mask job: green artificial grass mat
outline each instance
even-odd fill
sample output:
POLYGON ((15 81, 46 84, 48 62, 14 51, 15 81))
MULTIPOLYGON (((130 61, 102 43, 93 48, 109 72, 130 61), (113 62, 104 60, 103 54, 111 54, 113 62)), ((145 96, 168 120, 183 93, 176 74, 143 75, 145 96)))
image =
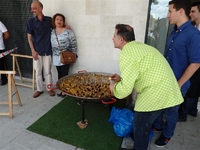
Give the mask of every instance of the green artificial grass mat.
MULTIPOLYGON (((98 103, 86 103, 84 106, 85 113, 85 117, 88 121, 88 126, 82 130, 76 123, 82 120, 82 109, 81 105, 77 105, 77 101, 71 97, 67 97, 64 99, 45 114, 34 123, 26 129, 28 130, 51 138, 73 145, 86 150, 119 150, 122 142, 122 138, 118 137, 114 132, 112 123, 109 123, 108 121, 110 114, 110 109, 106 108, 104 104, 98 103)), ((114 105, 119 108, 124 106, 124 100, 118 100, 114 105)))

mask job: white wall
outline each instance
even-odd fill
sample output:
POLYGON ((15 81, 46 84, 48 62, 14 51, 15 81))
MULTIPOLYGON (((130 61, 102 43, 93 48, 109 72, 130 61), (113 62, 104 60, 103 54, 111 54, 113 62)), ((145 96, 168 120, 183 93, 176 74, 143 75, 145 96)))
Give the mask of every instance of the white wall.
MULTIPOLYGON (((119 66, 119 56, 120 50, 113 47, 112 37, 115 29, 115 25, 119 23, 128 24, 134 28, 137 41, 144 42, 146 27, 147 15, 149 0, 39 0, 43 3, 44 7, 43 11, 44 15, 52 17, 55 13, 61 13, 65 15, 67 24, 71 26, 76 36, 78 50, 77 48, 78 57, 79 55, 77 62, 70 67, 70 73, 76 73, 80 70, 86 70, 89 72, 99 72, 116 73, 120 74, 118 64, 119 66)), ((54 84, 57 80, 57 72, 54 66, 53 68, 53 76, 54 84)))

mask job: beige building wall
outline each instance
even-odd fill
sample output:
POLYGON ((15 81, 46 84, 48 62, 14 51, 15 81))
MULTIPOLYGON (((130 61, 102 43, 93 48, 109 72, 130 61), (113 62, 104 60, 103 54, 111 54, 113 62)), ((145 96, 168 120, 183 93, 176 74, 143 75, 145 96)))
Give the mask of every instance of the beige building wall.
MULTIPOLYGON (((77 62, 70 67, 70 73, 76 73, 80 70, 86 70, 89 72, 95 72, 120 73, 119 68, 119 56, 120 50, 113 47, 112 39, 115 27, 115 25, 119 23, 128 24, 134 28, 137 41, 144 42, 146 27, 147 16, 148 10, 149 0, 39 0, 43 3, 44 7, 43 11, 46 16, 52 16, 56 13, 61 13, 65 15, 67 23, 71 26, 76 36, 78 50, 77 48, 78 57, 77 62)), ((57 80, 57 73, 55 67, 52 68, 54 77, 53 76, 54 84, 57 80)))

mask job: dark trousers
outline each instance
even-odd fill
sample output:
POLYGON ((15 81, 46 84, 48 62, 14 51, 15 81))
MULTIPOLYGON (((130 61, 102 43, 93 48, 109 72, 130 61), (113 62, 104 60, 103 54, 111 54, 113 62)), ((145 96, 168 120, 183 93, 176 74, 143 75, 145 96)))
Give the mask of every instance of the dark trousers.
POLYGON ((184 96, 184 101, 181 105, 179 112, 179 115, 183 117, 186 117, 188 113, 195 114, 197 114, 198 110, 197 107, 198 103, 198 99, 200 96, 200 69, 198 69, 193 75, 190 80, 191 85, 190 86, 187 92, 185 98, 184 96))
POLYGON ((162 129, 162 133, 165 137, 170 138, 174 135, 174 132, 178 118, 178 116, 179 104, 178 106, 170 107, 171 108, 166 108, 158 117, 154 122, 153 128, 154 127, 158 129, 162 129), (166 120, 164 123, 163 118, 163 114, 164 115, 166 120))
POLYGON ((63 77, 68 75, 70 64, 65 64, 67 65, 57 66, 56 67, 58 74, 58 79, 59 79, 63 77))
MULTIPOLYGON (((6 61, 5 57, 1 57, 3 58, 0 58, 0 70, 6 70, 7 66, 6 68, 6 61)), ((1 74, 1 81, 7 81, 7 77, 6 74, 1 74)), ((1 53, 5 52, 5 50, 0 50, 0 54, 1 53)))
POLYGON ((133 150, 146 150, 148 149, 149 139, 149 138, 154 121, 164 110, 165 109, 151 112, 135 112, 134 117, 134 146, 133 150))
POLYGON ((198 110, 197 108, 198 102, 198 98, 192 98, 186 97, 185 96, 184 101, 181 105, 180 109, 179 110, 179 115, 183 117, 184 117, 188 116, 186 115, 190 113, 193 114, 197 114, 198 110))

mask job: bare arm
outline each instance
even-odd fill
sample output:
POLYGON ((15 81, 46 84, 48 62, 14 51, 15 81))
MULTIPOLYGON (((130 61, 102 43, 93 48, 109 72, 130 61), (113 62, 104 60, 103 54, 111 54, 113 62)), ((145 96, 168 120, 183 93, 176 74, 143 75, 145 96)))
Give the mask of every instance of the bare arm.
POLYGON ((200 66, 200 63, 191 63, 187 68, 184 73, 178 81, 179 87, 181 88, 183 84, 191 78, 191 77, 196 71, 200 66))
POLYGON ((3 33, 3 39, 6 40, 10 37, 10 35, 8 31, 7 31, 3 33))
POLYGON ((34 60, 38 60, 38 54, 35 49, 33 45, 33 41, 32 36, 31 34, 26 35, 28 36, 28 42, 31 49, 32 55, 34 60))
POLYGON ((114 94, 114 90, 115 84, 110 84, 109 87, 111 94, 114 95, 113 92, 114 94))

